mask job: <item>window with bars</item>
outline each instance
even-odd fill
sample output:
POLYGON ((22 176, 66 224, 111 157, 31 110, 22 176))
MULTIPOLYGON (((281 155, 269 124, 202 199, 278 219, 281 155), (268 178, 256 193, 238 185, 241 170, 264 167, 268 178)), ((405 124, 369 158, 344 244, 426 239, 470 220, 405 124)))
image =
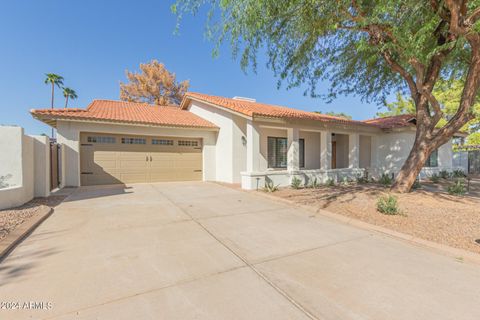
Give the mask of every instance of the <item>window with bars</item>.
MULTIPOLYGON (((268 167, 271 168, 287 168, 287 161, 288 143, 287 138, 268 137, 268 151, 267 149, 268 167)), ((299 164, 302 169, 305 165, 305 143, 304 139, 299 139, 299 164)))
POLYGON ((121 143, 124 144, 146 144, 146 139, 144 138, 121 138, 121 143))
POLYGON ((198 141, 190 140, 178 140, 178 146, 191 146, 195 147, 198 146, 198 141))
POLYGON ((425 163, 424 167, 438 167, 438 150, 434 150, 429 157, 425 163))
POLYGON ((152 139, 152 144, 155 145, 162 145, 173 146, 173 140, 165 139, 152 139))
POLYGON ((105 136, 88 136, 87 139, 88 142, 91 143, 111 144, 115 144, 116 143, 116 139, 115 137, 105 136))

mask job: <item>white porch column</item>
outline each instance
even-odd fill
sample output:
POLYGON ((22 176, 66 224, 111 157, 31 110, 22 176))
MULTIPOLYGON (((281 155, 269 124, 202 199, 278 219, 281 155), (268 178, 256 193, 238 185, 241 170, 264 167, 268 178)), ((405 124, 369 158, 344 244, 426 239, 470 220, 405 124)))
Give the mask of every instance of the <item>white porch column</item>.
POLYGON ((290 171, 297 171, 300 169, 299 162, 299 152, 300 154, 299 145, 299 129, 297 128, 287 128, 287 142, 288 146, 287 159, 287 170, 290 171))
POLYGON ((371 136, 371 160, 370 167, 373 168, 377 168, 379 165, 379 153, 381 149, 379 147, 379 140, 377 136, 371 136))
POLYGON ((349 135, 349 168, 359 168, 359 159, 360 141, 360 137, 358 133, 354 133, 349 135))
POLYGON ((320 135, 320 169, 323 170, 327 170, 331 169, 332 145, 332 133, 329 131, 322 131, 320 135))
POLYGON ((260 136, 259 131, 257 125, 254 124, 252 120, 247 120, 246 134, 247 144, 246 143, 247 150, 246 154, 247 160, 246 169, 248 173, 254 172, 258 172, 259 168, 260 158, 260 136))

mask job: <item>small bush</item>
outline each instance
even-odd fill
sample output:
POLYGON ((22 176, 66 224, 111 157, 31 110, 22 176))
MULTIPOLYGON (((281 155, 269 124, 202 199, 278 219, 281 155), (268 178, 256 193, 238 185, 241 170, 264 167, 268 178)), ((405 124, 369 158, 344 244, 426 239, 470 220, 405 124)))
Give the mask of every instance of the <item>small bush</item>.
POLYGON ((380 178, 379 181, 382 185, 387 186, 391 185, 393 182, 393 178, 389 175, 385 173, 383 173, 380 178))
POLYGON ((310 185, 311 188, 315 188, 315 189, 319 187, 320 185, 317 178, 315 177, 312 181, 310 185))
POLYGON ((329 178, 326 182, 326 186, 332 187, 335 186, 335 181, 333 179, 329 178))
POLYGON ((300 189, 302 182, 302 180, 296 177, 293 177, 291 181, 291 187, 294 189, 300 189))
POLYGON ((368 177, 364 175, 357 175, 356 180, 357 183, 360 184, 365 184, 369 182, 368 179, 368 177))
POLYGON ((341 183, 343 185, 348 185, 350 182, 351 181, 347 178, 349 177, 343 177, 341 183))
POLYGON ((279 186, 278 185, 274 185, 273 181, 265 181, 264 191, 267 192, 271 193, 277 191, 279 186))
POLYGON ((443 179, 448 179, 452 176, 451 175, 447 170, 443 170, 439 171, 439 176, 443 179))
POLYGON ((436 183, 438 183, 440 180, 440 176, 437 174, 432 174, 429 178, 431 182, 436 183))
POLYGON ((391 195, 386 195, 388 196, 383 196, 378 199, 377 202, 377 211, 384 214, 389 215, 396 215, 400 213, 399 207, 398 206, 398 202, 396 197, 391 195))
POLYGON ((448 187, 448 193, 452 195, 464 195, 466 192, 465 182, 462 180, 457 180, 456 182, 448 187))
POLYGON ((460 169, 457 169, 452 171, 452 176, 455 178, 462 178, 466 177, 466 175, 464 171, 460 169))

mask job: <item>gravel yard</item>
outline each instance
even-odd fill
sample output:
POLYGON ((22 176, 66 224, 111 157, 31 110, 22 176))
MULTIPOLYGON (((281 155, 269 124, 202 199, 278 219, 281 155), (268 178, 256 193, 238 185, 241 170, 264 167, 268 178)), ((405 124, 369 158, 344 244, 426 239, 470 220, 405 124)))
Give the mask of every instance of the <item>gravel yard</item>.
MULTIPOLYGON (((297 203, 311 206, 361 220, 368 223, 388 228, 424 239, 458 248, 480 253, 480 245, 474 241, 480 238, 480 198, 476 196, 453 196, 443 192, 436 192, 428 191, 436 187, 426 183, 424 188, 410 193, 397 195, 401 215, 386 215, 379 213, 376 209, 376 203, 379 196, 388 193, 388 189, 380 185, 373 184, 359 185, 324 186, 314 189, 302 189, 282 188, 271 194, 282 198, 288 199, 297 203)), ((478 181, 474 181, 473 186, 478 187, 478 181)), ((476 195, 476 190, 472 190, 471 195, 476 195)))
POLYGON ((0 210, 0 242, 9 233, 21 224, 31 218, 35 216, 40 210, 44 206, 54 207, 60 203, 64 200, 66 196, 52 196, 45 198, 38 198, 34 199, 27 203, 19 207, 11 209, 4 210, 0 210))

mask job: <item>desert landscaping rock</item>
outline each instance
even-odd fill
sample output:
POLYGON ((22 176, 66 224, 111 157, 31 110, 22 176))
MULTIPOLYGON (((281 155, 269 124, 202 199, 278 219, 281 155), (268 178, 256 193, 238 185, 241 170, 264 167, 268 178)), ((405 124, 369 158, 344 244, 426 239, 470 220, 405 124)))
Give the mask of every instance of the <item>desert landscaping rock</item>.
POLYGON ((53 207, 57 205, 66 198, 63 196, 51 196, 46 198, 38 198, 34 199, 26 204, 16 208, 5 210, 0 210, 0 242, 3 239, 16 228, 25 222, 33 217, 40 212, 44 211, 45 207, 53 207))

